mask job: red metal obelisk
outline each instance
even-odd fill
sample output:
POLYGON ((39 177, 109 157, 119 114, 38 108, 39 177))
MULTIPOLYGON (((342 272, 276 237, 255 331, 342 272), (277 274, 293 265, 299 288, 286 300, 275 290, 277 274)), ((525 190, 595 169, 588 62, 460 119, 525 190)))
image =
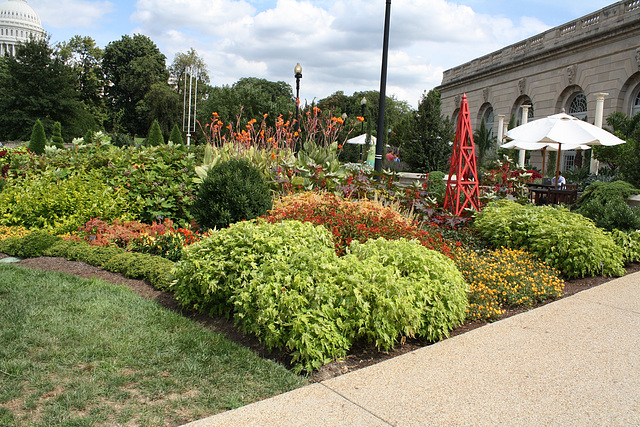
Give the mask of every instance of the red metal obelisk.
POLYGON ((476 162, 475 149, 470 121, 470 114, 466 93, 462 98, 453 148, 453 154, 451 158, 451 164, 448 178, 444 205, 444 209, 448 210, 456 216, 460 216, 465 209, 479 210, 479 181, 476 162))

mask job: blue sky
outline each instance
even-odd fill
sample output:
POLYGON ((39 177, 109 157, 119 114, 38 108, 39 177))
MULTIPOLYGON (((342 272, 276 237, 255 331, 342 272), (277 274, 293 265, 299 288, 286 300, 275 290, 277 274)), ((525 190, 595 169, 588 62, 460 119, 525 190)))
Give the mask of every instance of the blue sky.
MULTIPOLYGON (((301 99, 309 101, 324 98, 339 90, 349 95, 355 91, 379 89, 385 0, 55 0, 27 0, 39 15, 53 43, 69 40, 73 35, 91 36, 101 48, 127 34, 141 33, 151 38, 166 56, 169 65, 177 53, 194 48, 206 61, 212 85, 232 84, 240 78, 251 76, 287 82, 294 86, 293 69, 297 62, 302 64, 301 99)), ((440 84, 443 71, 500 48, 598 10, 614 2, 593 0, 490 0, 392 0, 390 47, 387 93, 416 106, 422 93, 440 84)))

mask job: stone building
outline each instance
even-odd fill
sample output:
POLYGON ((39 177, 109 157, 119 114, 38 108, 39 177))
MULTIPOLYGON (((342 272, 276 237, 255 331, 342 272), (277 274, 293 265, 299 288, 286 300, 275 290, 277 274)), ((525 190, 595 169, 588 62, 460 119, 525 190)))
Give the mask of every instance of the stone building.
MULTIPOLYGON (((640 0, 628 0, 617 2, 600 10, 444 72, 442 84, 437 88, 441 93, 443 114, 456 120, 462 94, 467 93, 474 131, 479 128, 482 120, 495 137, 499 134, 498 125, 502 119, 506 124, 512 119, 519 125, 522 121, 523 106, 529 105, 528 120, 545 117, 563 111, 594 123, 597 97, 604 98, 604 117, 618 110, 632 116, 640 111, 640 0)), ((567 152, 563 157, 563 169, 572 167, 574 152, 567 152)), ((532 157, 531 164, 538 163, 532 157)))
POLYGON ((46 36, 39 17, 32 7, 27 4, 26 0, 9 0, 0 4, 0 55, 14 55, 18 44, 26 42, 31 37, 37 38, 46 36))

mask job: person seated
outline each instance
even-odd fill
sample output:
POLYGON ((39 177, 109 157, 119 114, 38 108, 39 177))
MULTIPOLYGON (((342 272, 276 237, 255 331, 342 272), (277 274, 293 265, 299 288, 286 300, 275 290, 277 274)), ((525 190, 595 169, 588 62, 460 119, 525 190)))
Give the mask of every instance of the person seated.
POLYGON ((391 162, 395 161, 395 157, 396 158, 393 152, 394 151, 389 151, 386 155, 387 160, 390 162, 391 162))
POLYGON ((556 182, 556 177, 552 178, 552 184, 556 185, 556 188, 560 189, 564 189, 566 185, 566 181, 561 172, 559 172, 558 174, 557 185, 556 182))

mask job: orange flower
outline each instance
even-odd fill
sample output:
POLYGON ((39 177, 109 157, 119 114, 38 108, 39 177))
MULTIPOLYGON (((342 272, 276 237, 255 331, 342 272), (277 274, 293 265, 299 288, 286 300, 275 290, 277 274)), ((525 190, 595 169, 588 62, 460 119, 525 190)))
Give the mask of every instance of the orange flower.
POLYGON ((266 119, 268 115, 266 112, 264 115, 263 113, 263 118, 266 119))
POLYGON ((343 147, 342 143, 341 145, 340 143, 338 146, 338 149, 342 149, 343 147))
POLYGON ((215 117, 219 117, 219 114, 217 112, 213 112, 212 115, 215 117))
POLYGON ((361 116, 357 116, 357 121, 362 122, 366 119, 365 118, 361 116))
POLYGON ((271 153, 271 159, 274 160, 276 159, 276 157, 275 153, 271 153))

